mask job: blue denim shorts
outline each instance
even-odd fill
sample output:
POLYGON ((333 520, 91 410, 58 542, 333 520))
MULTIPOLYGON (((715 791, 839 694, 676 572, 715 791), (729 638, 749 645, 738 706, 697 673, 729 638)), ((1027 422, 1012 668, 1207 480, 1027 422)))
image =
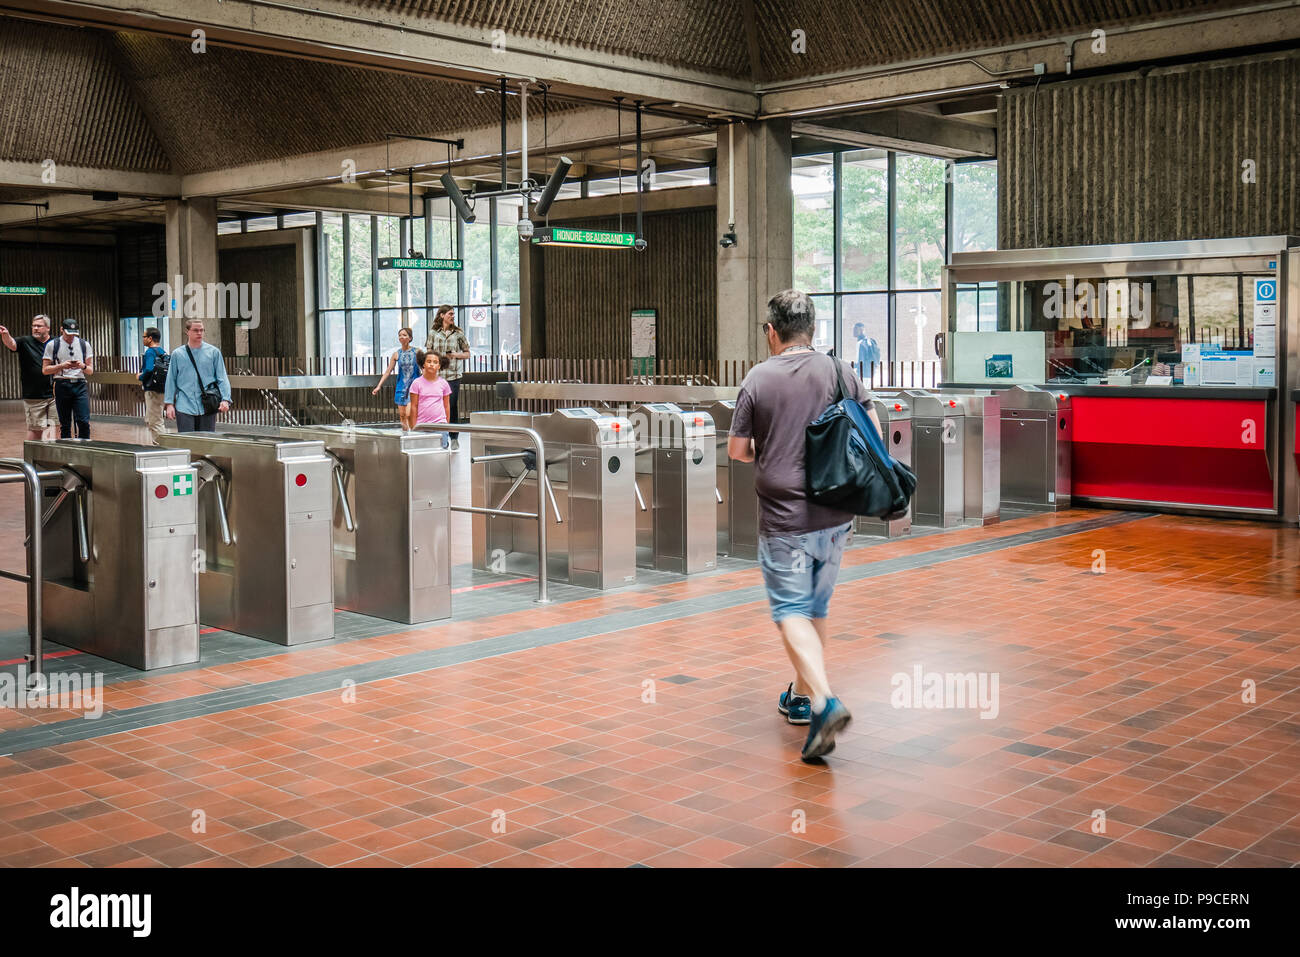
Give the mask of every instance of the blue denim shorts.
POLYGON ((774 623, 793 616, 809 619, 825 618, 840 566, 844 547, 851 533, 852 522, 838 526, 801 534, 759 536, 758 555, 774 623))

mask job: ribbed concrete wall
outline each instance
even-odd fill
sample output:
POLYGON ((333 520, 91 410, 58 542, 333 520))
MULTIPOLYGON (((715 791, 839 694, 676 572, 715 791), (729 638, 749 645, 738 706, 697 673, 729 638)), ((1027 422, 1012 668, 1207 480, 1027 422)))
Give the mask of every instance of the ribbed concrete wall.
POLYGON ((0 18, 0 155, 1 159, 39 164, 46 159, 77 166, 137 171, 166 171, 171 167, 167 156, 136 101, 133 91, 118 72, 102 33, 0 18))
MULTIPOLYGON (((649 244, 645 251, 531 247, 533 263, 542 262, 545 293, 544 333, 546 350, 536 357, 598 359, 626 359, 631 357, 631 309, 656 308, 658 358, 692 360, 716 358, 716 280, 715 211, 712 207, 644 216, 644 234, 649 244)), ((618 218, 603 218, 563 224, 595 229, 617 229, 618 218)), ((623 230, 634 229, 634 215, 624 215, 623 230)))
MULTIPOLYGON (((48 291, 44 296, 0 296, 0 321, 14 336, 30 334, 30 320, 34 315, 44 313, 52 318, 53 334, 58 334, 60 321, 65 317, 76 317, 81 324, 81 334, 97 355, 113 355, 116 350, 117 328, 114 249, 110 247, 41 246, 0 244, 0 273, 6 285, 44 285, 48 291)), ((0 346, 0 398, 18 398, 20 394, 17 355, 0 346)))
POLYGON ((1239 61, 1152 72, 1148 75, 1043 85, 1036 97, 1031 89, 1018 89, 1003 96, 999 114, 999 244, 1003 248, 1268 235, 1300 232, 1300 135, 1296 129, 1300 97, 1300 56, 1294 54, 1244 62, 1239 61), (1243 182, 1243 162, 1253 160, 1255 182, 1243 182))

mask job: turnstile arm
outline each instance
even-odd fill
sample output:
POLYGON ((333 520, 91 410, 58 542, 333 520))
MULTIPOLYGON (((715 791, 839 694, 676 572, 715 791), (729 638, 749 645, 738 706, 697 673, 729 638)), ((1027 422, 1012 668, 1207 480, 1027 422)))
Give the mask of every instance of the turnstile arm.
POLYGON ((332 459, 334 463, 332 470, 335 488, 346 528, 349 533, 355 532, 356 527, 347 498, 344 473, 346 469, 344 462, 335 454, 327 450, 326 455, 332 459))
POLYGON ((206 457, 201 457, 194 460, 199 480, 203 485, 212 484, 217 502, 217 507, 222 543, 229 546, 232 542, 226 505, 222 485, 224 474, 218 466, 206 457))
POLYGON ((545 488, 553 510, 555 514, 555 520, 558 525, 563 522, 558 507, 549 479, 544 470, 539 470, 539 475, 545 488))
POLYGON ((719 490, 715 484, 715 494, 716 500, 718 504, 723 504, 723 498, 719 490))
POLYGON ((74 497, 76 512, 76 527, 78 542, 78 555, 80 560, 84 565, 90 561, 90 553, 86 517, 84 490, 77 492, 74 497))
POLYGON ((639 487, 638 483, 634 481, 632 484, 640 510, 643 511, 647 511, 647 507, 639 487))
POLYGON ((526 480, 529 470, 523 469, 502 498, 495 507, 499 510, 502 509, 522 483, 526 480))

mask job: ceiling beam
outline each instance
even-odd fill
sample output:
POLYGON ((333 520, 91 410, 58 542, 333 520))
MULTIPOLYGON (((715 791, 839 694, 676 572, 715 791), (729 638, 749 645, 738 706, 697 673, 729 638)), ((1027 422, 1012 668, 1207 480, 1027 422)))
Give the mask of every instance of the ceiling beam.
POLYGON ((996 135, 994 129, 929 114, 897 110, 891 110, 857 116, 818 118, 816 122, 796 121, 791 126, 795 134, 851 145, 922 153, 954 159, 996 156, 996 135))
MULTIPOLYGON (((389 143, 339 149, 256 163, 182 177, 180 191, 184 197, 214 196, 219 197, 340 182, 349 167, 359 179, 390 170, 444 171, 447 165, 445 148, 414 140, 394 139, 389 143)), ((564 112, 550 119, 549 156, 611 144, 617 136, 615 110, 588 108, 564 112)), ((460 152, 453 150, 452 168, 494 161, 500 154, 500 127, 495 124, 463 132, 466 147, 460 152)), ((643 139, 651 141, 699 132, 708 127, 658 116, 643 117, 643 139)), ((507 129, 507 159, 519 156, 520 134, 518 123, 507 129)), ((545 168, 539 142, 532 141, 529 148, 534 170, 545 168)))
POLYGON ((863 70, 759 85, 762 116, 810 117, 952 97, 960 93, 986 93, 1013 80, 1033 80, 1035 63, 1042 63, 1055 80, 1067 74, 1067 57, 1071 73, 1114 70, 1223 53, 1227 57, 1238 49, 1300 41, 1300 7, 1291 0, 1276 0, 1245 8, 1205 11, 1180 17, 1164 17, 1160 21, 1119 25, 1106 29, 1105 53, 1093 52, 1091 30, 1069 37, 1027 41, 991 49, 975 50, 863 70))
POLYGON ((43 178, 47 172, 40 162, 24 162, 0 159, 0 187, 21 187, 38 189, 47 192, 70 192, 107 191, 126 196, 168 197, 178 195, 180 188, 180 177, 169 174, 136 172, 83 167, 60 163, 52 168, 54 182, 46 182, 43 178))
MULTIPOLYGON (((111 202, 94 201, 89 195, 70 194, 50 195, 48 199, 50 206, 49 211, 41 211, 40 220, 42 224, 71 217, 135 210, 156 205, 156 201, 139 198, 122 199, 111 202)), ((36 211, 30 207, 0 206, 0 229, 11 227, 32 227, 36 211)))
POLYGON ((361 8, 348 0, 313 0, 310 6, 263 0, 0 0, 0 11, 110 29, 147 32, 192 42, 192 30, 203 29, 208 43, 265 52, 481 82, 501 77, 545 79, 556 93, 607 98, 612 92, 651 103, 674 104, 702 111, 754 115, 759 104, 748 78, 734 78, 587 48, 573 44, 518 35, 498 35, 491 27, 456 24, 374 7, 361 8))

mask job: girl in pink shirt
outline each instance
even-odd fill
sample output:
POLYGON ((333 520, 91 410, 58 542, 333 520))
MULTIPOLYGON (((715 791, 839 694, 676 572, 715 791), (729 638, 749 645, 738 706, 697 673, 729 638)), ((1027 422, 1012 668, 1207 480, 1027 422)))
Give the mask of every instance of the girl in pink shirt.
MULTIPOLYGON (((417 355, 417 362, 422 374, 413 380, 409 386, 410 406, 409 415, 415 425, 430 423, 445 423, 449 421, 451 388, 448 382, 440 376, 440 370, 445 366, 446 358, 437 353, 420 351, 417 355)), ((444 445, 448 440, 444 434, 444 445)))

